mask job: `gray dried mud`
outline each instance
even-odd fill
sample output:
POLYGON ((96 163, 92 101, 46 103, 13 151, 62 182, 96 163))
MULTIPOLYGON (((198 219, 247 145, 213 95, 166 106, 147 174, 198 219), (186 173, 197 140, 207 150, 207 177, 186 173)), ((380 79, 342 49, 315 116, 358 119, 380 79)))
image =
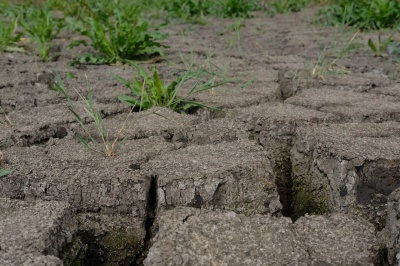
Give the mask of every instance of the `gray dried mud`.
MULTIPOLYGON (((174 66, 183 67, 182 58, 194 58, 197 65, 206 62, 208 55, 213 63, 229 70, 228 75, 237 79, 221 87, 195 95, 191 99, 225 110, 221 112, 193 108, 188 114, 174 112, 164 108, 153 108, 162 116, 150 115, 129 126, 122 136, 117 134, 128 115, 131 121, 142 114, 135 112, 129 115, 129 108, 118 101, 117 96, 130 92, 111 76, 110 72, 128 79, 133 79, 134 69, 126 65, 69 67, 74 55, 88 50, 84 48, 65 49, 69 42, 58 38, 60 58, 56 62, 42 63, 29 54, 7 53, 0 55, 0 104, 5 113, 0 112, 0 140, 4 157, 1 167, 14 171, 0 180, 0 265, 289 265, 395 265, 400 258, 398 215, 400 176, 400 89, 395 66, 386 60, 376 57, 365 47, 339 61, 336 68, 347 70, 347 74, 310 77, 310 66, 314 65, 324 46, 332 42, 337 29, 317 27, 309 22, 315 9, 308 9, 299 13, 278 15, 272 18, 256 12, 241 29, 241 44, 231 26, 236 20, 208 18, 208 25, 183 24, 173 20, 165 30, 168 34, 166 59, 156 64, 142 65, 149 69, 156 65, 163 80, 172 81, 174 66), (54 70, 58 71, 68 87, 84 91, 88 80, 111 139, 128 137, 118 148, 114 157, 107 158, 84 147, 79 140, 85 133, 69 111, 62 96, 50 88, 54 70), (75 79, 66 79, 68 71, 76 75, 75 79), (253 79, 245 89, 239 86, 253 79)), ((83 116, 89 132, 99 141, 94 124, 88 116, 83 116)), ((357 41, 366 44, 372 33, 360 33, 357 41)))
POLYGON ((254 215, 250 217, 231 212, 210 211, 179 207, 161 214, 156 222, 159 228, 153 244, 143 265, 285 265, 374 265, 377 259, 376 251, 377 241, 374 237, 374 229, 372 225, 359 217, 336 214, 328 217, 320 216, 304 216, 293 224, 289 218, 254 215), (233 245, 232 240, 237 240, 233 245), (349 236, 348 232, 352 232, 349 236))

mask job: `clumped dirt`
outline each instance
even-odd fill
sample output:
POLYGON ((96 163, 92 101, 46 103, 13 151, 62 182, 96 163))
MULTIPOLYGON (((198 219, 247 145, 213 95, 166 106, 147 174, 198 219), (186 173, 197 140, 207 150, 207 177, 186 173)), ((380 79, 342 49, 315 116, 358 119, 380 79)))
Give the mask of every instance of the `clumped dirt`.
MULTIPOLYGON (((173 20, 165 31, 169 34, 165 59, 158 63, 141 65, 150 69, 156 65, 164 81, 172 81, 174 68, 183 66, 182 57, 195 59, 196 64, 205 63, 208 57, 214 64, 229 69, 228 74, 237 80, 217 89, 194 95, 194 99, 225 110, 221 113, 198 108, 189 114, 177 113, 164 109, 159 110, 167 119, 155 115, 146 117, 129 127, 124 134, 129 138, 116 151, 116 157, 106 158, 85 148, 78 140, 84 133, 69 111, 61 94, 51 90, 53 71, 59 72, 68 87, 84 91, 87 77, 111 138, 115 137, 129 111, 116 97, 122 94, 129 94, 129 90, 117 82, 109 72, 132 80, 134 69, 126 65, 98 66, 87 65, 71 67, 71 60, 86 48, 67 49, 68 37, 56 40, 57 61, 44 63, 29 54, 7 53, 0 55, 0 104, 5 113, 0 113, 0 141, 6 144, 2 147, 4 168, 13 170, 12 174, 0 178, 0 197, 29 201, 67 201, 77 214, 78 227, 72 240, 59 255, 67 265, 79 261, 101 265, 136 265, 142 262, 157 230, 152 225, 159 212, 180 206, 233 211, 247 215, 258 214, 290 217, 295 220, 306 213, 350 212, 368 220, 380 231, 385 229, 386 199, 392 191, 400 186, 398 164, 400 160, 397 123, 400 119, 400 88, 396 66, 388 59, 375 57, 365 44, 372 33, 359 33, 356 41, 365 46, 339 59, 334 69, 347 72, 343 74, 321 72, 313 77, 311 73, 319 55, 326 53, 327 62, 335 60, 335 52, 328 48, 337 38, 339 29, 319 27, 311 24, 312 15, 317 9, 308 9, 299 13, 277 15, 271 18, 262 13, 255 13, 253 18, 244 20, 240 44, 232 27, 235 20, 209 18, 207 25, 183 24, 173 20), (66 79, 68 72, 74 73, 75 79, 66 79), (239 85, 254 79, 245 89, 239 85), (392 124, 380 126, 383 121, 392 124)), ((92 133, 96 132, 89 118, 84 117, 92 133)), ((385 245, 385 237, 379 240, 385 245)))

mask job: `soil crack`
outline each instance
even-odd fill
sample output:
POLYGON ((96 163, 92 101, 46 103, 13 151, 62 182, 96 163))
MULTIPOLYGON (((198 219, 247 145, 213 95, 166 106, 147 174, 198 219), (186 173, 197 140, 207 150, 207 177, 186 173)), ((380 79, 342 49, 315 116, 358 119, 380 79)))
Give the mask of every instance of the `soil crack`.
POLYGON ((157 201, 158 201, 157 195, 158 181, 157 182, 158 176, 151 176, 150 186, 147 197, 146 218, 144 222, 144 225, 146 233, 142 250, 141 251, 131 264, 131 266, 143 265, 143 262, 147 255, 149 249, 152 243, 151 240, 156 230, 154 230, 153 225, 156 218, 157 201))

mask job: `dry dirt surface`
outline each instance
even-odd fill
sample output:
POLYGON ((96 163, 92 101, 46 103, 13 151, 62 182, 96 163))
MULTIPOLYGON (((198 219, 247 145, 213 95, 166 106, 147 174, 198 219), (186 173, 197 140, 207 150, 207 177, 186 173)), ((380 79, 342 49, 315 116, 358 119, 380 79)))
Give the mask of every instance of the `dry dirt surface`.
MULTIPOLYGON (((142 64, 146 68, 156 67, 168 84, 173 68, 185 66, 181 58, 194 58, 197 65, 208 61, 228 69, 235 82, 195 95, 194 99, 226 111, 222 112, 199 109, 187 114, 161 108, 159 112, 164 117, 153 115, 140 119, 123 133, 128 139, 120 145, 114 157, 107 158, 84 147, 79 141, 83 131, 67 107, 65 97, 52 89, 53 70, 59 72, 68 87, 84 91, 88 80, 111 137, 115 137, 130 109, 118 101, 117 95, 129 94, 129 90, 113 78, 110 72, 131 79, 136 70, 128 65, 70 65, 73 59, 86 48, 68 49, 68 34, 56 40, 57 61, 43 63, 31 55, 16 53, 0 54, 0 103, 4 112, 0 113, 0 142, 4 142, 2 168, 12 170, 11 174, 0 177, 0 265, 295 265, 384 265, 396 263, 396 255, 400 252, 398 214, 399 193, 391 193, 400 186, 400 89, 395 66, 386 59, 375 57, 366 45, 371 33, 359 33, 355 40, 365 46, 337 60, 334 73, 315 67, 319 55, 325 55, 325 66, 337 58, 334 50, 346 45, 355 32, 312 25, 311 18, 316 9, 307 9, 301 12, 279 15, 272 18, 260 12, 243 22, 240 43, 232 27, 235 19, 209 19, 206 25, 184 24, 172 21, 165 30, 168 34, 165 60, 154 64, 142 64), (245 89, 239 85, 254 79, 245 89), (77 78, 67 79, 67 73, 72 73, 77 78), (334 45, 342 37, 344 42, 334 45)), ((87 126, 95 133, 91 120, 86 117, 87 126)))

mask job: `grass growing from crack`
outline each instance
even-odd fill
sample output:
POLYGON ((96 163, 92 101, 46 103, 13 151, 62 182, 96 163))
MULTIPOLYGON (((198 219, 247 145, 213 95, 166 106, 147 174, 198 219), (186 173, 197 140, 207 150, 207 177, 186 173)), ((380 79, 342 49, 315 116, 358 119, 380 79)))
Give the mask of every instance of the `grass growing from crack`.
POLYGON ((82 109, 78 107, 71 98, 66 87, 59 74, 56 74, 53 82, 54 86, 54 90, 59 91, 66 98, 69 111, 70 111, 83 130, 87 139, 81 137, 80 142, 89 149, 94 152, 105 156, 106 157, 111 157, 115 156, 118 145, 122 145, 126 141, 127 137, 124 137, 121 141, 120 138, 124 131, 133 123, 142 118, 151 114, 157 114, 157 111, 153 112, 149 112, 141 115, 132 120, 129 120, 132 114, 133 108, 128 114, 123 124, 118 131, 113 139, 110 138, 109 133, 105 125, 102 117, 100 111, 96 108, 91 88, 87 80, 86 97, 76 89, 74 89, 83 105, 82 109), (88 116, 94 123, 100 142, 94 137, 85 122, 85 116, 88 116))
POLYGON ((117 75, 113 74, 114 78, 120 82, 131 90, 131 95, 122 95, 118 96, 119 101, 131 106, 140 106, 144 111, 154 106, 165 107, 177 112, 186 111, 194 107, 201 107, 213 110, 221 110, 199 102, 190 100, 188 98, 197 93, 212 90, 231 81, 227 80, 217 81, 217 75, 209 72, 204 67, 199 70, 193 70, 187 69, 168 85, 164 84, 158 73, 157 69, 153 67, 152 76, 148 74, 145 69, 135 64, 132 64, 138 72, 138 77, 134 77, 133 81, 129 81, 117 75), (184 97, 179 96, 184 84, 189 81, 192 81, 191 87, 184 97))
POLYGON ((310 77, 324 80, 324 76, 332 74, 343 74, 348 73, 346 70, 342 69, 338 66, 338 62, 349 54, 361 48, 362 44, 357 43, 356 39, 359 33, 359 31, 352 35, 350 39, 346 39, 348 35, 344 33, 344 27, 341 27, 340 30, 335 32, 333 39, 328 45, 326 45, 321 53, 318 53, 317 61, 313 67, 307 67, 308 71, 310 77))
MULTIPOLYGON (((70 28, 74 29, 82 35, 88 37, 91 41, 90 45, 98 52, 95 54, 83 55, 78 58, 79 63, 97 64, 110 64, 127 60, 131 60, 156 54, 163 54, 163 45, 158 41, 165 39, 166 35, 161 33, 158 28, 151 29, 149 22, 141 18, 141 14, 138 8, 132 7, 121 7, 118 1, 109 3, 112 5, 112 15, 105 11, 96 13, 92 16, 87 16, 80 20, 69 17, 66 20, 70 28)), ((70 47, 81 45, 87 46, 89 44, 84 40, 73 41, 70 47)))

